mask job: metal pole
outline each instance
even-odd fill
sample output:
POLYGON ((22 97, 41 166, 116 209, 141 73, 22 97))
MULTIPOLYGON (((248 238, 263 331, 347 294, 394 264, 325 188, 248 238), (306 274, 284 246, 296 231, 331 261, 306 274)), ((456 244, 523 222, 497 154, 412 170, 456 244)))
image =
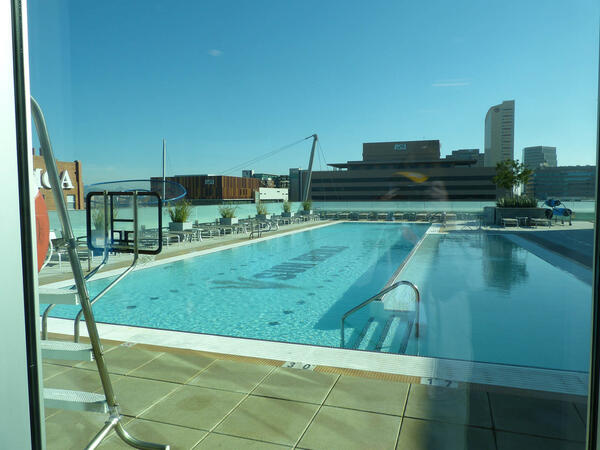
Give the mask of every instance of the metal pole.
POLYGON ((166 141, 167 140, 163 139, 163 150, 162 157, 163 155, 162 174, 163 187, 162 192, 162 200, 165 201, 166 188, 165 181, 165 177, 166 157, 166 141))
POLYGON ((307 179, 305 184, 303 196, 302 200, 303 202, 308 200, 308 196, 311 182, 312 174, 312 169, 314 157, 315 150, 318 137, 317 134, 312 135, 313 139, 307 174, 307 179))

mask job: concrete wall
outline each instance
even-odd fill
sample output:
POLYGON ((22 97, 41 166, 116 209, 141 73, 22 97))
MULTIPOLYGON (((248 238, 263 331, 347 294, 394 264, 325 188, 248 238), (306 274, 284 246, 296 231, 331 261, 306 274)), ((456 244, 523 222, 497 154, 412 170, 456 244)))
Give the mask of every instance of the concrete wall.
POLYGON ((288 200, 288 189, 278 188, 271 188, 259 187, 259 200, 264 201, 279 201, 283 202, 288 200))

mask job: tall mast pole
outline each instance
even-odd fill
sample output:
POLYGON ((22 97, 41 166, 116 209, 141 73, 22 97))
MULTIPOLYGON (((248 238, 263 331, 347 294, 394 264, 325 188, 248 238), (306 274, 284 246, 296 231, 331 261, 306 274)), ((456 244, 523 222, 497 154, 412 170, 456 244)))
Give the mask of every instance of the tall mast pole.
POLYGON ((308 200, 308 196, 311 182, 312 174, 312 169, 316 145, 318 138, 317 133, 311 136, 313 139, 312 147, 310 156, 308 169, 307 178, 304 188, 304 192, 302 200, 303 202, 308 200))
POLYGON ((166 157, 166 141, 164 138, 162 142, 163 144, 163 150, 162 155, 163 159, 162 164, 162 182, 163 180, 162 187, 162 200, 164 203, 165 199, 166 190, 165 177, 166 157))

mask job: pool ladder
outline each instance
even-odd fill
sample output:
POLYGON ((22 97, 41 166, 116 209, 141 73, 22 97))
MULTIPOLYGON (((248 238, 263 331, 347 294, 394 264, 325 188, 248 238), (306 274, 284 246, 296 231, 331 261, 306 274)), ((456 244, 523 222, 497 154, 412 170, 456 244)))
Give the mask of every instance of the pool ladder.
MULTIPOLYGON (((96 273, 106 263, 108 252, 106 247, 108 228, 107 224, 108 206, 106 199, 107 193, 104 194, 105 222, 105 245, 103 262, 85 278, 76 249, 77 243, 73 233, 54 158, 52 148, 43 113, 38 103, 31 97, 31 113, 37 131, 44 160, 62 230, 62 239, 67 249, 76 290, 65 290, 40 288, 40 301, 51 303, 43 316, 42 339, 41 347, 43 356, 50 359, 64 359, 80 361, 95 361, 100 378, 104 394, 60 389, 44 389, 44 407, 85 411, 108 414, 105 424, 85 448, 94 450, 109 434, 112 430, 129 446, 141 449, 169 450, 170 446, 138 440, 127 432, 123 426, 119 407, 106 364, 87 286, 87 280, 96 273), (90 344, 50 341, 46 340, 47 334, 47 319, 49 310, 56 303, 80 305, 84 316, 89 336, 90 344)), ((132 269, 138 259, 138 233, 134 232, 133 265, 115 281, 120 280, 132 269)), ((133 192, 134 230, 138 230, 137 209, 137 193, 133 192)), ((116 285, 114 281, 103 292, 116 285)))
POLYGON ((371 303, 375 301, 381 301, 385 295, 402 285, 407 285, 412 288, 416 296, 416 306, 415 333, 416 337, 419 337, 419 327, 420 293, 418 287, 410 281, 403 280, 395 283, 385 288, 375 295, 349 310, 341 317, 341 348, 345 348, 345 321, 347 317, 371 303))

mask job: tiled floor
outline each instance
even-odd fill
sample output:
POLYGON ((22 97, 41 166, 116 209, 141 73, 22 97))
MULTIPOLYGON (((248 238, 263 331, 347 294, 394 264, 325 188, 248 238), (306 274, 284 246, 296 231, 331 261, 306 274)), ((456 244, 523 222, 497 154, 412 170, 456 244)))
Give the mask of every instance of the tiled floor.
MULTIPOLYGON (((140 345, 105 345, 106 357, 127 430, 139 439, 170 444, 173 449, 263 449, 290 448, 323 449, 378 449, 439 450, 469 449, 526 450, 584 449, 585 403, 486 391, 476 387, 445 388, 332 373, 283 368, 276 361, 228 359, 224 356, 191 351, 155 349, 140 345)), ((106 417, 97 414, 46 410, 46 426, 48 449, 82 449, 101 427, 106 417)), ((93 363, 44 363, 45 386, 100 391, 100 382, 93 363)), ((100 448, 128 448, 113 433, 101 444, 100 448)))

